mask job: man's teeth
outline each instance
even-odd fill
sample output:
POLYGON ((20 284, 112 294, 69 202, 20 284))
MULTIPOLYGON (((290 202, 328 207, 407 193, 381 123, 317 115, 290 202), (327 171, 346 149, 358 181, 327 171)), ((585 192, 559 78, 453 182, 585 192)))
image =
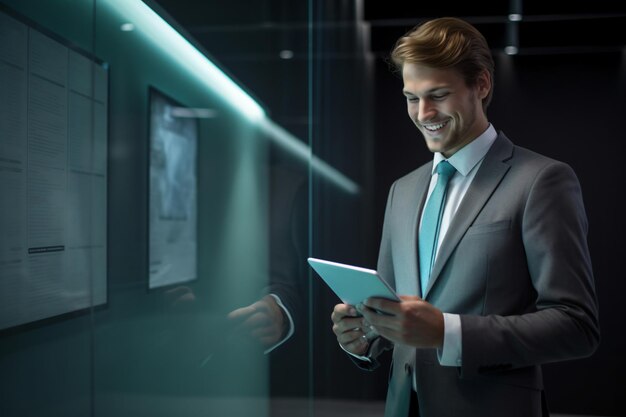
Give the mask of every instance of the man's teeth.
POLYGON ((438 124, 423 125, 424 128, 430 131, 435 131, 440 129, 446 125, 449 121, 449 120, 438 124))

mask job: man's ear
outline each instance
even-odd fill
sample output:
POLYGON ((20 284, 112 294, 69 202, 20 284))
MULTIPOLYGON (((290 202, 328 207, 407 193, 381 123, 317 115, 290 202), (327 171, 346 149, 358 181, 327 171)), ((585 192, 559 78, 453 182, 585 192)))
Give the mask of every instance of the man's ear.
POLYGON ((477 92, 478 97, 482 100, 487 97, 492 87, 492 82, 490 74, 487 70, 483 70, 479 75, 476 82, 477 92))

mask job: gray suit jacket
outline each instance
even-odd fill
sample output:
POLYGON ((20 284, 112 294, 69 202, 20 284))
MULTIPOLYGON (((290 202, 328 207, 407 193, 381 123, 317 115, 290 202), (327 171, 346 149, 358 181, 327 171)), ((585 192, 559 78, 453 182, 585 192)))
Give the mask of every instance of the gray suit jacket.
POLYGON ((413 374, 417 382, 417 393, 421 417, 542 416, 542 383, 540 364, 587 356, 595 350, 599 342, 598 312, 590 259, 586 240, 587 222, 578 181, 570 166, 513 145, 501 132, 481 165, 442 242, 426 293, 420 295, 417 238, 418 224, 430 181, 432 161, 395 182, 391 188, 387 205, 378 264, 378 272, 402 295, 419 295, 444 312, 460 314, 462 329, 462 367, 447 367, 439 365, 436 350, 396 345, 378 338, 369 349, 374 363, 362 367, 377 366, 376 357, 385 350, 394 349, 385 417, 407 417, 413 374))

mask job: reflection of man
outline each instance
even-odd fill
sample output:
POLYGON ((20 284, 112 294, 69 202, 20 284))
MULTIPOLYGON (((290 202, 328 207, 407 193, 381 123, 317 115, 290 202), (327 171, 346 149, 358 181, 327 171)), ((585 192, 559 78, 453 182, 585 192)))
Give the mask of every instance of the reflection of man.
POLYGON ((484 38, 470 25, 457 19, 447 18, 429 21, 400 39, 391 56, 401 71, 409 116, 422 133, 435 158, 430 162, 395 182, 389 193, 378 264, 379 273, 402 295, 402 303, 373 298, 358 306, 336 305, 332 317, 338 341, 363 369, 377 367, 377 358, 384 350, 393 349, 393 362, 385 413, 386 417, 416 415, 424 417, 463 416, 547 416, 540 364, 586 356, 594 351, 599 341, 597 310, 591 266, 586 241, 587 224, 578 180, 569 166, 518 147, 488 122, 485 111, 492 95, 493 61, 484 38), (372 327, 378 337, 369 337, 372 327), (388 315, 374 313, 374 308, 388 315))
MULTIPOLYGON (((290 339, 296 333, 306 334, 303 313, 306 309, 306 262, 308 195, 306 171, 299 169, 277 165, 270 168, 269 223, 269 281, 260 293, 260 297, 249 305, 235 309, 227 315, 229 336, 223 337, 219 350, 229 348, 230 339, 234 337, 243 337, 259 345, 267 354, 290 339)), ((179 286, 165 291, 166 298, 172 307, 185 308, 198 303, 198 296, 190 286, 179 286)))
POLYGON ((297 330, 304 334, 303 329, 305 325, 302 318, 305 300, 306 253, 307 235, 307 178, 304 173, 278 164, 270 169, 270 275, 270 283, 264 290, 267 295, 250 305, 232 311, 228 316, 231 321, 237 324, 264 347, 267 353, 276 348, 289 339, 297 330))
POLYGON ((293 331, 293 326, 289 322, 289 313, 282 303, 281 298, 274 294, 269 294, 248 306, 236 309, 227 316, 232 320, 237 323, 265 348, 272 349, 278 346, 279 342, 287 339, 293 331))

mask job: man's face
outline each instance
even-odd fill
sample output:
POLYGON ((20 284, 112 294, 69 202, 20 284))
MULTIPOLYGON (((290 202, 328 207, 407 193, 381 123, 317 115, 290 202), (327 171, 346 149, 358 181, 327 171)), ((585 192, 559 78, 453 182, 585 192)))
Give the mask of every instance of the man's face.
POLYGON ((407 99, 408 115, 422 133, 431 152, 439 152, 448 158, 457 151, 484 132, 488 126, 488 122, 482 107, 482 98, 486 97, 491 86, 490 80, 487 73, 482 74, 474 87, 468 87, 459 72, 453 69, 436 69, 413 63, 404 63, 402 72, 404 84, 403 92, 407 99))

